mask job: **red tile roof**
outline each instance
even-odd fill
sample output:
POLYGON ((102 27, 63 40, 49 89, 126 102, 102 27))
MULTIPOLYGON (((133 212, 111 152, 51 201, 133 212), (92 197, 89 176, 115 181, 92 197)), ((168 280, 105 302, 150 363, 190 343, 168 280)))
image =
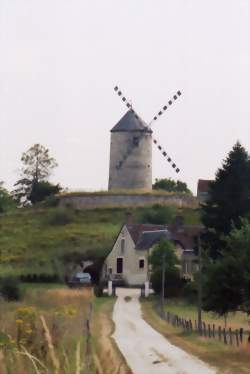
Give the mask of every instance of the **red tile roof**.
POLYGON ((201 193, 209 192, 209 186, 212 181, 213 180, 207 180, 199 179, 198 181, 197 192, 197 196, 200 192, 201 193))

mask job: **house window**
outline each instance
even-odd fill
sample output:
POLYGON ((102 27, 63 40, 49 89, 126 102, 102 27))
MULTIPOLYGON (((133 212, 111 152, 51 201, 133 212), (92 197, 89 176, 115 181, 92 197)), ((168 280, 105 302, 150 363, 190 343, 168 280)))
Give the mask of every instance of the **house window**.
POLYGON ((121 257, 117 258, 117 274, 122 274, 123 272, 123 258, 119 258, 121 257))
POLYGON ((125 239, 121 239, 121 254, 124 254, 125 248, 125 239))
POLYGON ((144 269, 145 265, 145 260, 143 259, 139 259, 139 269, 144 269))

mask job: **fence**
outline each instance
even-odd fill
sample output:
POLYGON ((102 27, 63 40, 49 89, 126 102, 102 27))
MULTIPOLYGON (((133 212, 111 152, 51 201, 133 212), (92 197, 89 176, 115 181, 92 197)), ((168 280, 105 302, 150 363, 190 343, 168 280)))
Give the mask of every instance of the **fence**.
MULTIPOLYGON (((230 326, 228 329, 217 326, 214 324, 207 323, 203 320, 202 323, 201 329, 199 332, 197 320, 193 321, 190 319, 185 319, 169 312, 164 312, 163 316, 161 309, 157 305, 157 311, 160 316, 169 323, 176 327, 182 328, 184 331, 192 333, 193 332, 199 333, 202 336, 209 339, 217 339, 225 344, 233 346, 233 345, 239 347, 246 339, 246 332, 241 328, 234 330, 232 330, 230 326)), ((250 340, 248 336, 248 342, 250 340)))

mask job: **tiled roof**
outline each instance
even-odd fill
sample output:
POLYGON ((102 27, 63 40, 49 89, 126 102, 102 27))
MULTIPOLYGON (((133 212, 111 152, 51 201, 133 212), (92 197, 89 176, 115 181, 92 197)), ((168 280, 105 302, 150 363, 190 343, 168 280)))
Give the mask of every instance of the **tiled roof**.
POLYGON ((166 225, 162 225, 144 224, 127 224, 126 226, 135 244, 138 242, 139 238, 143 232, 151 231, 167 230, 166 225))
POLYGON ((207 180, 199 179, 198 181, 197 192, 197 196, 200 192, 201 193, 209 192, 209 186, 212 181, 213 180, 207 180))
POLYGON ((170 240, 171 239, 171 235, 169 231, 167 230, 160 230, 158 231, 147 231, 142 233, 136 245, 136 249, 141 250, 146 250, 152 248, 154 244, 158 243, 162 238, 168 239, 170 240))
POLYGON ((155 242, 158 241, 162 234, 162 232, 168 233, 168 239, 172 240, 179 244, 183 249, 193 249, 195 246, 195 239, 205 228, 201 225, 179 225, 175 224, 163 225, 139 224, 127 224, 126 226, 136 246, 136 248, 141 249, 145 246, 148 246, 151 240, 155 242), (156 241, 153 240, 157 237, 156 241))
POLYGON ((120 120, 111 130, 111 132, 131 132, 135 131, 146 132, 153 132, 147 126, 147 125, 134 111, 130 110, 120 119, 120 120))

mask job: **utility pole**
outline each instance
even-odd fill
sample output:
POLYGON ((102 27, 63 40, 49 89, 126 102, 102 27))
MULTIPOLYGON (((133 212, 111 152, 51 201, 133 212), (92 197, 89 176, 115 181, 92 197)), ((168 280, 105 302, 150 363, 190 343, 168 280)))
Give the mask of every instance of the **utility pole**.
POLYGON ((202 260, 201 258, 202 252, 200 240, 200 234, 198 237, 198 330, 200 335, 202 335, 202 276, 201 272, 202 268, 202 260))
POLYGON ((163 255, 162 261, 163 259, 162 266, 162 284, 161 301, 162 317, 164 317, 164 313, 165 297, 165 272, 166 268, 165 270, 166 265, 165 262, 166 258, 165 257, 165 252, 163 255))

